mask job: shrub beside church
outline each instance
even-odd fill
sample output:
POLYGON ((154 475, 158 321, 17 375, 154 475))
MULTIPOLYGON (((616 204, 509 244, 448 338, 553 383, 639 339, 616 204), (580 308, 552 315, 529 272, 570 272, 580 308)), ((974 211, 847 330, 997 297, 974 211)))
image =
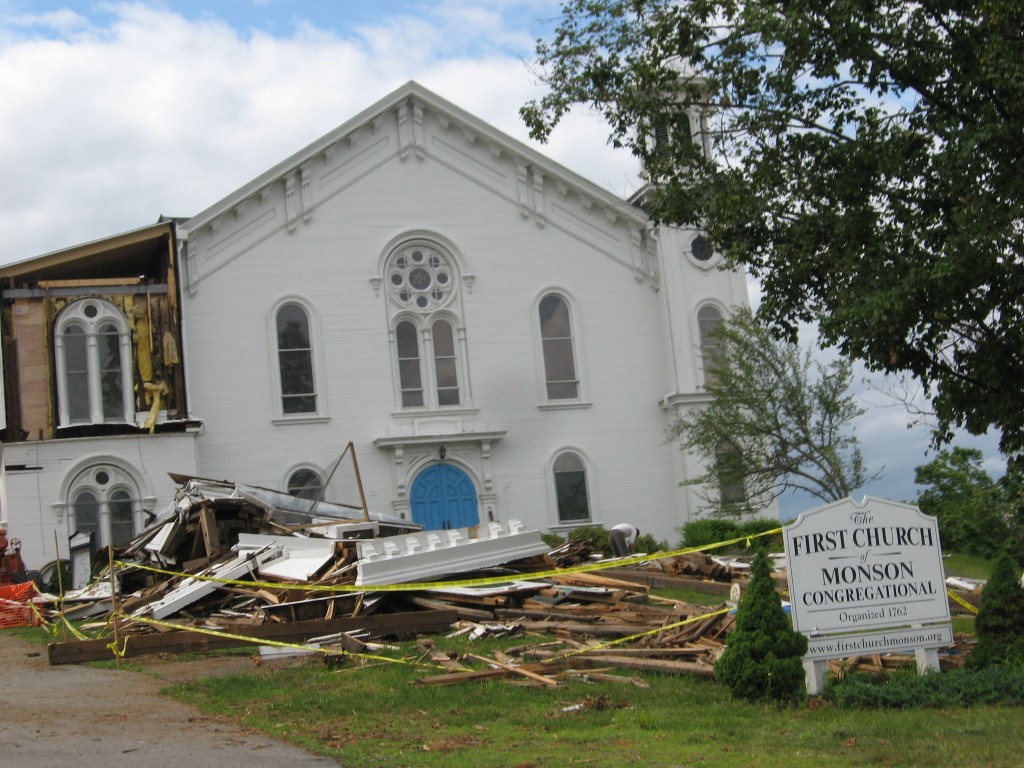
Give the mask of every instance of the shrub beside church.
POLYGON ((1005 554, 999 557, 982 593, 981 605, 975 621, 977 640, 970 662, 971 668, 980 669, 991 665, 1024 663, 1024 590, 1019 581, 1012 559, 1005 554))
POLYGON ((783 703, 797 703, 806 696, 805 677, 802 658, 808 647, 807 638, 793 629, 790 619, 782 608, 766 557, 760 552, 753 562, 749 587, 738 606, 735 628, 728 637, 726 650, 715 665, 715 677, 730 688, 734 697, 755 701, 773 701, 783 703))

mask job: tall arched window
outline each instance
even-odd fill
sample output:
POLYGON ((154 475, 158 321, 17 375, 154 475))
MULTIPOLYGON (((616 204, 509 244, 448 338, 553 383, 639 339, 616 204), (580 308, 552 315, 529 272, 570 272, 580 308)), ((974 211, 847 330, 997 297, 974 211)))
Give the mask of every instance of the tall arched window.
POLYGON ((131 542, 135 534, 132 496, 125 488, 116 488, 110 492, 107 504, 109 508, 111 544, 116 547, 124 546, 131 542))
POLYGON ((557 502, 558 520, 559 524, 585 522, 591 519, 589 496, 587 485, 586 469, 580 457, 573 453, 563 453, 555 459, 553 466, 554 482, 557 502))
POLYGON ((728 505, 746 504, 747 499, 743 457, 739 446, 725 439, 716 446, 715 459, 715 470, 717 475, 722 505, 728 505))
POLYGON ((278 362, 283 414, 313 413, 317 411, 312 349, 308 316, 304 308, 296 303, 287 303, 279 309, 276 316, 278 362))
POLYGON ((99 502, 95 493, 90 490, 81 490, 74 496, 73 505, 76 532, 93 535, 92 543, 94 553, 100 542, 99 521, 99 502))
POLYGON ((548 400, 579 399, 579 388, 569 307, 565 299, 555 294, 549 294, 542 299, 539 306, 539 317, 545 374, 546 392, 548 400))
POLYGON ((418 331, 415 325, 410 321, 401 321, 396 328, 396 339, 402 407, 421 407, 424 403, 418 336, 418 331))
POLYGON ((432 327, 432 337, 437 395, 439 406, 454 406, 460 404, 457 364, 455 341, 451 324, 446 320, 436 320, 432 327))
POLYGON ((130 336, 127 320, 123 313, 110 302, 90 298, 77 301, 67 306, 58 317, 55 329, 55 358, 57 377, 59 422, 61 426, 86 424, 123 423, 134 416, 130 336))
POLYGON ((715 370, 720 344, 717 334, 723 322, 722 314, 718 309, 712 306, 704 306, 698 312, 698 326, 700 346, 700 352, 704 384, 715 382, 715 370))

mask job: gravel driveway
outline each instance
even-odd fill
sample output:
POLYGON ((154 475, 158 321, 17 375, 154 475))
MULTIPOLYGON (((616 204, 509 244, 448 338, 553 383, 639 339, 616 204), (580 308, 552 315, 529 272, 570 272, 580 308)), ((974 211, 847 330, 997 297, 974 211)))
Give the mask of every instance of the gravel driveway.
POLYGON ((252 661, 240 656, 188 662, 156 659, 132 659, 132 665, 145 667, 145 673, 80 665, 48 665, 45 648, 0 631, 0 764, 29 768, 51 768, 56 765, 94 765, 109 768, 136 768, 140 765, 179 765, 191 768, 252 768, 257 765, 338 768, 334 760, 313 755, 227 721, 215 719, 159 693, 160 688, 170 683, 216 673, 252 669, 252 661))

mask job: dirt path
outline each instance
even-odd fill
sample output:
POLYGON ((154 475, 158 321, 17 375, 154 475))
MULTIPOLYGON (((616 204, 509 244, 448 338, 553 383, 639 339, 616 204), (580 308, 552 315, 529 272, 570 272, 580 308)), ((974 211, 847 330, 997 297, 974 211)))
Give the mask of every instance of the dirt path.
POLYGON ((160 688, 172 682, 253 669, 252 661, 244 657, 222 657, 186 662, 148 657, 131 662, 146 669, 144 673, 79 665, 49 666, 45 648, 6 633, 0 633, 0 764, 31 768, 50 768, 55 765, 94 764, 112 768, 135 768, 139 765, 186 765, 190 768, 251 768, 255 765, 301 766, 337 768, 335 760, 316 756, 226 721, 211 717, 159 693, 160 688))

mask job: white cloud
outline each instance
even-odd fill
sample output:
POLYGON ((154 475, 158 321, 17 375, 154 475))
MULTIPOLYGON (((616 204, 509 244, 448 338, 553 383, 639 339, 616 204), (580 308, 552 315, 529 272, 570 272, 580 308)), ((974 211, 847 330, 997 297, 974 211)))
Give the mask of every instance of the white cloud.
MULTIPOLYGON (((194 21, 172 11, 140 4, 110 5, 111 22, 97 27, 72 12, 51 15, 49 26, 60 26, 58 39, 31 33, 0 46, 0 102, 5 105, 0 127, 0 166, 8 172, 0 196, 1 263, 18 260, 151 223, 159 214, 187 216, 198 212, 351 117, 411 78, 522 141, 528 138, 518 115, 518 106, 539 93, 521 58, 531 54, 533 37, 524 30, 504 30, 490 5, 457 3, 432 16, 383 16, 376 26, 361 25, 342 36, 301 22, 284 38, 255 29, 239 30, 208 14, 194 21), (468 35, 490 41, 486 57, 459 53, 451 43, 468 35), (511 40, 525 47, 517 53, 505 53, 511 40)), ((620 195, 633 191, 637 166, 631 157, 605 146, 606 129, 581 115, 570 119, 541 151, 620 195)))

